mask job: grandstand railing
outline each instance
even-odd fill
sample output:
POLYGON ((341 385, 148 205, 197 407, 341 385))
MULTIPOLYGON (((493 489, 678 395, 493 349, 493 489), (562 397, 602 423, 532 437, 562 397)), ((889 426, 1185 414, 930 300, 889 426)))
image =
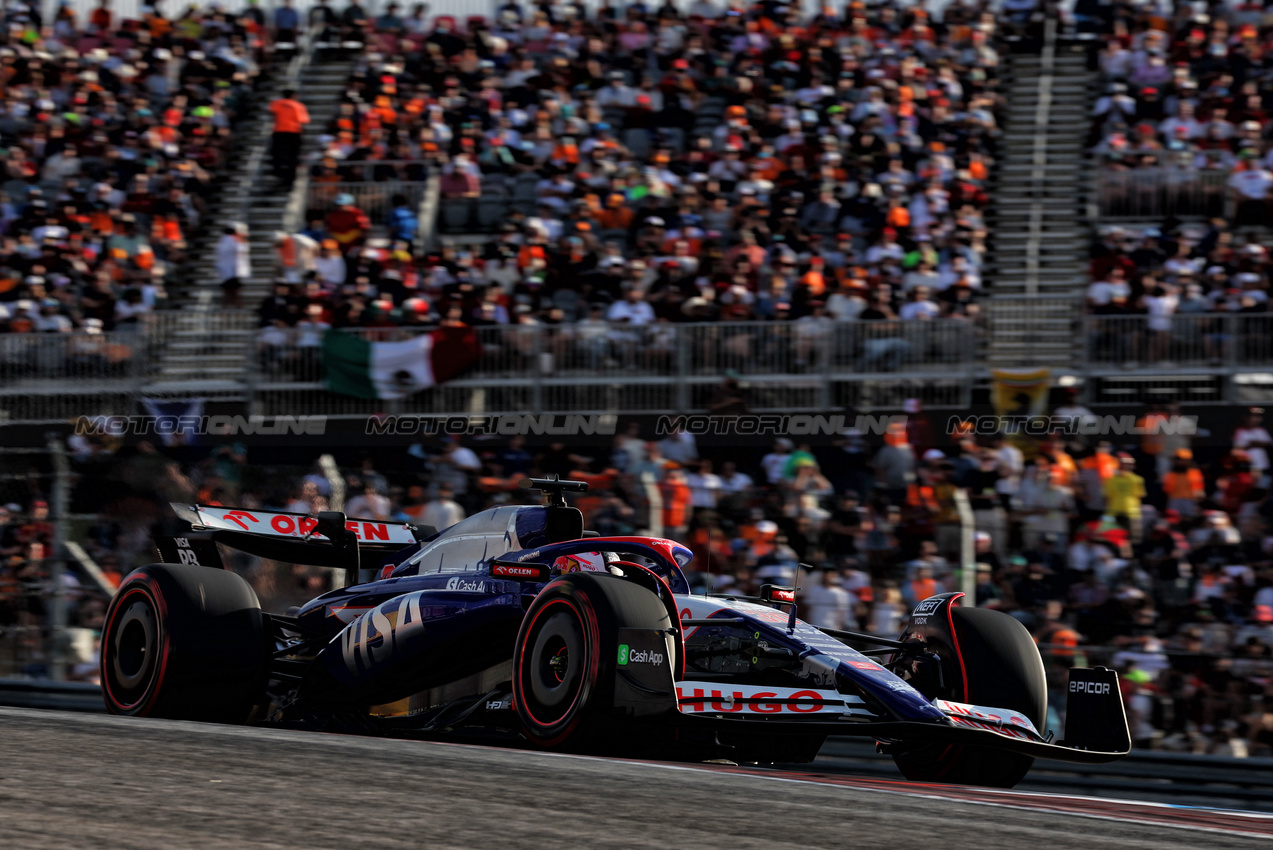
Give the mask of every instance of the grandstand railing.
POLYGON ((1221 370, 1231 371, 1252 367, 1273 367, 1273 313, 1198 313, 1156 317, 1142 315, 1120 316, 1091 315, 1084 317, 1085 367, 1095 372, 1134 367, 1139 371, 1195 369, 1210 372, 1221 370))
MULTIPOLYGON (((254 316, 228 312, 182 312, 145 313, 139 320, 108 333, 50 333, 0 334, 0 421, 11 423, 69 421, 81 416, 134 413, 138 400, 150 396, 194 395, 246 399, 247 386, 230 393, 187 387, 184 393, 177 387, 163 387, 165 365, 178 349, 171 342, 186 339, 195 340, 187 356, 204 357, 202 340, 241 336, 246 343, 255 324, 254 316)), ((215 380, 217 369, 210 356, 206 377, 215 380)))
MULTIPOLYGON (((323 389, 320 354, 316 348, 286 347, 261 350, 255 396, 258 411, 267 414, 323 413, 330 416, 358 416, 393 408, 406 412, 441 413, 459 410, 492 413, 535 411, 601 412, 675 412, 707 409, 715 402, 723 377, 733 374, 745 384, 749 410, 820 411, 852 405, 892 406, 915 396, 936 407, 967 406, 976 361, 978 328, 960 320, 828 322, 659 323, 638 327, 605 323, 566 325, 507 325, 476 328, 483 349, 478 362, 459 379, 402 402, 366 401, 334 395, 323 389)), ((349 331, 377 342, 400 339, 429 330, 398 328, 349 331)))
POLYGON ((415 160, 338 160, 334 168, 344 182, 384 182, 388 180, 409 180, 401 175, 389 178, 380 178, 376 176, 376 168, 391 167, 400 172, 419 171, 423 173, 429 171, 429 163, 419 159, 415 160))
POLYGON ((1157 219, 1172 215, 1181 218, 1202 218, 1225 217, 1232 212, 1227 185, 1231 173, 1227 170, 1212 170, 1167 166, 1155 166, 1123 170, 1103 168, 1096 173, 1099 214, 1106 219, 1157 219))

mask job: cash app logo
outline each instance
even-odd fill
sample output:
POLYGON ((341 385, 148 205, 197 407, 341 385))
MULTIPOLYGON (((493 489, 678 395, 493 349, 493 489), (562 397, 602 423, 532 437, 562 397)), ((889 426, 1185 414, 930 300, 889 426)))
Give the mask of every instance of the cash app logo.
POLYGON ((627 665, 629 654, 629 645, 625 644, 621 644, 618 648, 618 663, 621 667, 627 665))

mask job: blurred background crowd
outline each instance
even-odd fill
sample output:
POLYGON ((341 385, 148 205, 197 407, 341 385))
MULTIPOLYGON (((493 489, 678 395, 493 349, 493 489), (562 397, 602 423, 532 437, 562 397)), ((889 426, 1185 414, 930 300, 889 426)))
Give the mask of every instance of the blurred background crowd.
MULTIPOLYGON (((918 600, 962 586, 960 527, 953 493, 966 489, 975 518, 976 604, 1004 609, 1028 627, 1041 646, 1055 688, 1069 666, 1102 663, 1121 670, 1136 746, 1243 755, 1273 753, 1269 705, 1273 668, 1273 505, 1269 497, 1269 436, 1260 410, 1252 410, 1232 437, 1232 451, 1194 445, 1192 436, 1149 434, 1124 444, 1055 437, 1026 444, 962 434, 940 437, 946 427, 911 402, 906 424, 895 423, 881 440, 849 430, 829 443, 811 445, 783 438, 751 450, 703 445, 682 431, 657 438, 636 422, 621 424, 612 444, 446 438, 395 451, 352 453, 342 461, 343 479, 334 481, 318 469, 283 466, 267 452, 232 443, 211 449, 114 446, 98 438, 77 438, 75 507, 100 515, 83 533, 87 550, 112 578, 152 559, 151 530, 177 531, 168 500, 313 513, 340 504, 349 516, 447 527, 484 508, 528 499, 515 482, 527 474, 554 474, 589 481, 591 490, 574 501, 602 536, 651 533, 681 541, 695 552, 691 579, 697 589, 754 593, 762 583, 799 585, 801 616, 818 625, 895 635, 918 600)), ((41 559, 51 542, 44 494, 6 509, 1 536, 5 553, 3 624, 36 623, 48 596, 41 559)), ((330 586, 333 575, 320 569, 275 564, 238 554, 229 563, 251 578, 267 607, 297 604, 330 586)), ((91 628, 100 617, 104 598, 69 574, 71 624, 91 628)), ((1091 413, 1065 399, 1056 415, 1083 419, 1091 413)), ((1166 408, 1146 411, 1139 425, 1174 414, 1166 408)))

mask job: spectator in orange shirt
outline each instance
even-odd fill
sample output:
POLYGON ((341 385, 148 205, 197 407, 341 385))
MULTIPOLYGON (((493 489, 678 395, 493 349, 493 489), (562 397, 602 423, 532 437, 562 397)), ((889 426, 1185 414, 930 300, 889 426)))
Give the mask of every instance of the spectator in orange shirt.
POLYGON ((663 503, 663 535, 674 540, 682 540, 687 529, 691 508, 691 491, 684 472, 679 465, 669 462, 664 480, 659 484, 663 503))
POLYGON ((270 110, 274 117, 274 123, 272 141, 272 158, 274 173, 281 186, 290 189, 295 177, 295 173, 300 153, 303 127, 311 120, 304 104, 295 99, 295 92, 291 87, 283 89, 281 97, 270 104, 270 110))
POLYGON ((1176 451, 1172 461, 1172 466, 1163 478, 1163 488, 1167 501, 1167 508, 1178 512, 1181 516, 1191 518, 1198 515, 1200 502, 1206 495, 1203 475, 1194 464, 1191 449, 1181 449, 1176 451))

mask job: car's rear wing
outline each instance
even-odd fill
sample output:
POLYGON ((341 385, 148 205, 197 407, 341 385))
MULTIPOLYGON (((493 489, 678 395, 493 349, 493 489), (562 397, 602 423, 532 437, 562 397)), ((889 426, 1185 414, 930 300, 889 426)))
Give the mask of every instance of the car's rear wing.
MULTIPOLYGON (((173 502, 172 507, 178 516, 200 529, 220 529, 304 540, 325 540, 331 532, 330 521, 336 521, 335 515, 328 521, 323 521, 323 514, 335 514, 339 512, 326 512, 316 515, 213 506, 187 505, 173 502)), ((382 545, 403 548, 435 533, 431 528, 421 529, 406 523, 392 523, 358 518, 348 519, 342 513, 336 527, 352 532, 360 545, 382 545)))
POLYGON ((222 567, 216 543, 260 557, 290 563, 344 569, 349 583, 357 583, 360 570, 375 570, 386 556, 413 546, 436 533, 433 528, 363 519, 348 519, 342 512, 322 512, 316 515, 175 503, 170 504, 178 517, 191 524, 192 533, 155 540, 165 562, 190 563, 213 567, 222 567))

